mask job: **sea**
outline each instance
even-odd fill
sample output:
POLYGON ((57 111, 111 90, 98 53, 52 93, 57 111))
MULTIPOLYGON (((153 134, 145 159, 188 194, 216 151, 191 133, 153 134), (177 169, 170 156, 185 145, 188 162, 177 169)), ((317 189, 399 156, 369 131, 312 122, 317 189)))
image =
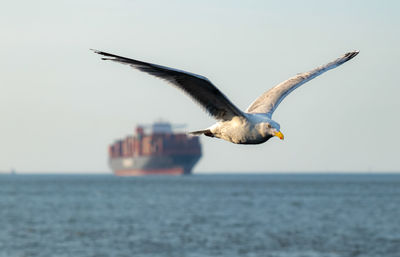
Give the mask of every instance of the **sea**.
POLYGON ((400 175, 385 174, 224 174, 183 176, 119 177, 111 175, 19 175, 0 175, 0 257, 21 257, 38 256, 42 257, 119 256, 150 257, 154 256, 169 257, 237 256, 254 257, 310 257, 319 256, 336 257, 343 256, 376 257, 381 256, 400 257, 400 175))

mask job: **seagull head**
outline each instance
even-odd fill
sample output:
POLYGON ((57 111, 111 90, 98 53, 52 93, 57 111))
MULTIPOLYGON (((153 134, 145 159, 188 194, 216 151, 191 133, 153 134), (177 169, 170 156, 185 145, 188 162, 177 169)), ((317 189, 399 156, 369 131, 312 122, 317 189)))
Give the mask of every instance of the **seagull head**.
POLYGON ((281 139, 282 140, 284 139, 284 135, 283 134, 280 130, 280 126, 278 123, 271 120, 270 121, 263 123, 262 130, 263 130, 263 134, 267 136, 267 137, 271 137, 275 136, 281 139))

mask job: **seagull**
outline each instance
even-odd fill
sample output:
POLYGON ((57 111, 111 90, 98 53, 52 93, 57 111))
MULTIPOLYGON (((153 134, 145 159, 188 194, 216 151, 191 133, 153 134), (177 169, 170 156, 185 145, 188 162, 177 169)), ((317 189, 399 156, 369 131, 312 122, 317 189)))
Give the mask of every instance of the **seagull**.
POLYGON ((198 103, 213 117, 217 120, 217 123, 203 130, 189 132, 193 135, 202 135, 219 138, 237 144, 258 144, 263 143, 275 136, 283 140, 284 136, 280 129, 280 125, 276 121, 272 120, 272 115, 282 100, 294 90, 305 83, 327 71, 337 67, 355 57, 360 52, 355 50, 347 53, 333 61, 307 72, 300 73, 294 76, 270 89, 257 98, 244 112, 239 109, 217 88, 206 77, 185 71, 145 62, 128 58, 97 50, 91 49, 94 52, 103 56, 101 60, 108 60, 131 66, 136 69, 162 79, 182 90, 190 96, 194 101, 198 103))

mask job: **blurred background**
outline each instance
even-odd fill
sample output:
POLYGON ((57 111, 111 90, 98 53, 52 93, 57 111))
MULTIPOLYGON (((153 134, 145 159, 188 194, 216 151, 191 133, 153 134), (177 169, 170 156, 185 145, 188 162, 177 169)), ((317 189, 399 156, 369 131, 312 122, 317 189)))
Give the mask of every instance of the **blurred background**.
POLYGON ((264 91, 295 74, 328 62, 356 48, 361 52, 354 60, 313 80, 294 92, 282 102, 272 118, 280 123, 286 140, 271 139, 268 143, 254 146, 236 145, 220 140, 202 137, 204 156, 194 170, 199 173, 220 172, 349 172, 391 172, 399 170, 398 146, 400 142, 399 92, 397 68, 400 55, 399 10, 400 5, 398 1, 271 1, 139 1, 127 0, 105 1, 60 1, 41 0, 37 1, 5 1, 0 9, 1 46, 0 60, 0 171, 15 169, 22 172, 109 173, 107 165, 107 146, 116 139, 132 133, 136 124, 154 122, 160 118, 175 123, 188 125, 187 131, 205 128, 215 122, 188 97, 164 82, 125 66, 101 61, 99 56, 88 50, 93 48, 141 60, 186 70, 206 76, 240 108, 244 109, 264 91))

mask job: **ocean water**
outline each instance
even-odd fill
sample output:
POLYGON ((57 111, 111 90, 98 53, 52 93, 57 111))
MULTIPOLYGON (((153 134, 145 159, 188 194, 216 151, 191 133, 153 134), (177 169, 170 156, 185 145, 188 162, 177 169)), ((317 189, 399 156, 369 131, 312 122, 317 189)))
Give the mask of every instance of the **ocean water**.
POLYGON ((179 177, 147 177, 123 178, 110 175, 0 175, 0 257, 43 256, 133 256, 137 257, 162 256, 180 257, 221 256, 231 257, 240 256, 275 256, 279 257, 318 256, 358 256, 362 257, 391 256, 400 256, 400 175, 199 175, 179 177))

